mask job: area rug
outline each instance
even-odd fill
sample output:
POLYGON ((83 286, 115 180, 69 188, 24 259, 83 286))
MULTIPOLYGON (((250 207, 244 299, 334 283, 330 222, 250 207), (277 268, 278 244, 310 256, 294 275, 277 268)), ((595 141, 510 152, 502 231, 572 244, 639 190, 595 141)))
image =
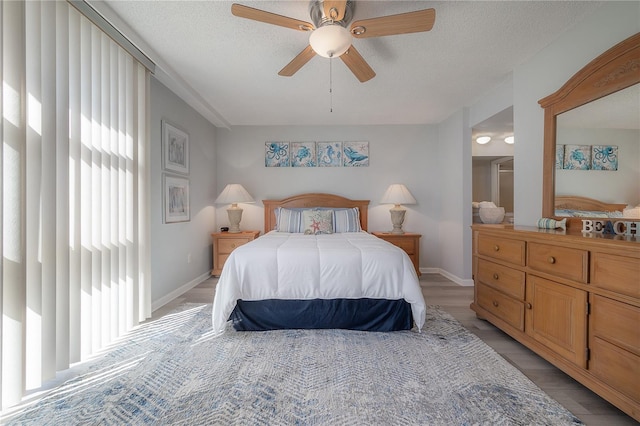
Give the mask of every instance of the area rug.
POLYGON ((396 425, 574 425, 582 423, 447 313, 434 306, 428 306, 426 323, 422 332, 410 331, 383 333, 340 330, 294 330, 259 332, 237 332, 230 328, 221 337, 211 335, 211 305, 182 305, 179 310, 160 319, 140 326, 119 343, 90 363, 83 374, 53 390, 38 401, 3 419, 8 425, 97 425, 147 424, 162 425, 396 425))

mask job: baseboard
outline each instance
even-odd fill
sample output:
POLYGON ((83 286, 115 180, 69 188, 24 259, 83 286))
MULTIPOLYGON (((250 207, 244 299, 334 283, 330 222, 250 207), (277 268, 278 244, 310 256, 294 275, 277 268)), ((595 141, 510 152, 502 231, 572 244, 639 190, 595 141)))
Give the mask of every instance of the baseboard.
POLYGON ((430 274, 440 274, 461 286, 473 286, 474 284, 473 279, 464 279, 452 274, 445 270, 438 268, 420 268, 421 273, 430 274))
POLYGON ((157 300, 152 302, 152 312, 153 312, 175 299, 204 281, 210 277, 210 269, 207 272, 187 283, 181 286, 170 293, 157 300))

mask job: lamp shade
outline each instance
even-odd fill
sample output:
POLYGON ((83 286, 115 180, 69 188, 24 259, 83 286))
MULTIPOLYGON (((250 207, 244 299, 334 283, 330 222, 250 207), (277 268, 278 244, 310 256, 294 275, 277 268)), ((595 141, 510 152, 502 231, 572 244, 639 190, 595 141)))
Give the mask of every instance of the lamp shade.
POLYGON ((337 24, 328 24, 314 30, 311 34, 309 39, 309 43, 314 51, 319 55, 328 58, 340 56, 348 50, 351 45, 352 39, 351 33, 345 28, 337 24))
POLYGON ((227 204, 248 203, 252 203, 255 201, 252 197, 245 189, 241 184, 228 184, 223 190, 220 194, 215 201, 216 204, 227 204))
POLYGON ((393 204, 397 205, 402 204, 416 204, 416 200, 404 184, 391 184, 384 194, 380 202, 382 204, 393 204))

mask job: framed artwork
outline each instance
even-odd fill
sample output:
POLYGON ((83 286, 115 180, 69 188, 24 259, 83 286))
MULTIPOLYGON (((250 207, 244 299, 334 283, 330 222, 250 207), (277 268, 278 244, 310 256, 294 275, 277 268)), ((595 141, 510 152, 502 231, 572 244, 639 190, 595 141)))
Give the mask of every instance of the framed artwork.
POLYGON ((343 142, 343 165, 346 167, 365 167, 369 166, 369 142, 364 141, 360 142, 343 142))
POLYGON ((164 196, 164 223, 185 222, 190 220, 189 178, 164 174, 163 190, 164 196))
POLYGON ((618 170, 618 147, 610 145, 592 145, 592 160, 591 169, 596 170, 606 170, 613 171, 618 170))
POLYGON ((185 132, 179 129, 163 120, 162 123, 162 152, 163 170, 185 174, 189 174, 189 135, 185 132))
POLYGON ((316 167, 316 146, 315 142, 291 142, 291 157, 290 161, 292 167, 316 167))
POLYGON ((591 165, 591 147, 588 145, 565 145, 565 150, 563 168, 571 170, 589 170, 591 165))
POLYGON ((290 163, 289 150, 289 142, 265 142, 265 167, 289 167, 290 163))
POLYGON ((555 168, 558 169, 563 169, 564 157, 565 146, 563 145, 558 145, 560 144, 556 145, 555 160, 555 168))
POLYGON ((340 167, 342 164, 342 142, 317 142, 317 165, 320 167, 340 167))

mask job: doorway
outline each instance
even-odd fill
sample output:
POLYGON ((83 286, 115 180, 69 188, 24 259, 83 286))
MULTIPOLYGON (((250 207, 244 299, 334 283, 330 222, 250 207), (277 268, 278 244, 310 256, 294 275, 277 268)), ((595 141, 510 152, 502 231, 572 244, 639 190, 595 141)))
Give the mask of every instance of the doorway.
MULTIPOLYGON (((505 221, 513 223, 514 199, 514 139, 506 139, 513 136, 513 108, 510 107, 472 127, 472 195, 474 204, 484 201, 492 201, 496 206, 505 207, 505 221)), ((473 222, 480 222, 477 213, 477 209, 473 208, 473 222)))

